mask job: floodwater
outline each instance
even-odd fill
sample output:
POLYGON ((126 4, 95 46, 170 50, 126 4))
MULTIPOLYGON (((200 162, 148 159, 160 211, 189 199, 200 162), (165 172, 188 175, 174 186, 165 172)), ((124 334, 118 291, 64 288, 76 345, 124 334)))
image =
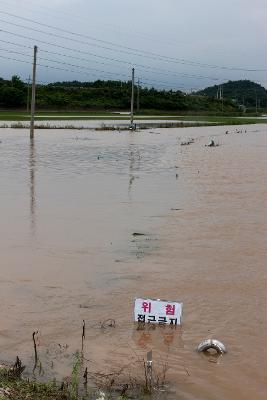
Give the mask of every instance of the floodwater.
POLYGON ((122 382, 129 378, 143 379, 142 360, 152 348, 155 374, 161 375, 167 365, 164 399, 233 400, 267 399, 267 356, 266 345, 267 315, 266 311, 267 297, 266 239, 267 235, 267 125, 239 127, 210 127, 175 129, 154 129, 133 133, 60 130, 37 130, 35 140, 30 143, 28 130, 0 129, 1 240, 0 291, 0 359, 12 362, 18 354, 30 372, 33 366, 32 332, 38 331, 38 352, 44 376, 61 378, 70 375, 74 352, 81 348, 82 320, 86 327, 84 352, 89 372, 106 374, 119 372, 115 379, 122 382), (139 331, 133 322, 133 301, 136 296, 182 301, 184 305, 183 325, 175 330, 163 326, 139 331), (200 341, 209 337, 221 340, 228 347, 228 353, 217 359, 198 354, 195 350, 200 341), (101 328, 101 323, 110 318, 115 320, 115 327, 101 328), (214 148, 205 147, 211 137, 220 145, 214 148), (194 138, 195 142, 188 146, 180 146, 181 141, 194 138), (135 232, 147 234, 143 236, 133 236, 135 232))

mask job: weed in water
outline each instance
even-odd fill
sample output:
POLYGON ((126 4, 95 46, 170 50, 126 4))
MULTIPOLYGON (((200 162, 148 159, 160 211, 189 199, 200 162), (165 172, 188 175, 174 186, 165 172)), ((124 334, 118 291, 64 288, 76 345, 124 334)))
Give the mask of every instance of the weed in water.
POLYGON ((72 370, 71 379, 71 399, 74 400, 78 399, 79 395, 79 374, 81 369, 82 363, 82 357, 80 353, 76 351, 75 358, 72 370))

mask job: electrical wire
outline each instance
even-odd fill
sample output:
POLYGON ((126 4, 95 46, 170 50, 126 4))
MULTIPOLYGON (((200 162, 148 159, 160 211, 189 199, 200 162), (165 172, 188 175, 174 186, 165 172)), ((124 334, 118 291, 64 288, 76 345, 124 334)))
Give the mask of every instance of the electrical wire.
MULTIPOLYGON (((65 65, 77 68, 96 71, 97 72, 99 72, 112 75, 127 76, 128 78, 128 74, 119 73, 107 71, 105 71, 89 67, 79 66, 81 65, 72 64, 60 61, 42 57, 38 57, 38 59, 55 63, 62 65, 65 65)), ((28 54, 11 50, 7 49, 0 48, 0 51, 3 50, 8 52, 9 53, 17 54, 25 56, 32 57, 30 54, 28 54)))
MULTIPOLYGON (((114 73, 106 71, 89 68, 82 66, 71 64, 55 60, 47 59, 48 58, 39 57, 40 60, 42 60, 56 63, 61 65, 65 65, 80 69, 92 69, 92 70, 106 74, 114 75, 125 76, 129 77, 128 74, 114 73)), ((2 50, 7 52, 8 53, 22 55, 27 57, 31 57, 31 55, 29 54, 24 53, 11 50, 7 49, 0 48, 0 52, 2 50)), ((174 85, 172 85, 168 82, 156 80, 154 80, 155 83, 163 85, 168 87, 172 87, 174 85)), ((45 65, 46 67, 53 68, 55 68, 49 65, 45 65)), ((44 65, 39 63, 36 65, 44 66, 44 65)), ((179 85, 184 87, 186 87, 183 85, 179 85)))
MULTIPOLYGON (((52 66, 50 65, 46 65, 39 63, 37 63, 37 66, 48 68, 56 70, 69 72, 83 74, 81 75, 91 76, 89 77, 93 76, 97 77, 99 80, 99 75, 91 74, 80 71, 76 71, 74 70, 57 67, 52 66)), ((28 64, 32 64, 32 62, 24 60, 21 60, 13 58, 0 55, 1 58, 4 59, 28 64)), ((109 77, 104 77, 109 79, 111 78, 109 77)), ((129 79, 130 81, 130 76, 129 79)))
MULTIPOLYGON (((143 66, 139 67, 147 72, 151 72, 155 74, 159 74, 167 76, 175 76, 180 77, 180 76, 197 79, 207 79, 216 81, 220 79, 218 78, 210 77, 197 75, 193 75, 184 73, 178 73, 173 72, 173 71, 160 69, 141 65, 143 66), (165 71, 163 72, 160 71, 165 71)), ((40 51, 46 53, 60 56, 82 61, 85 62, 93 62, 103 65, 105 65, 109 66, 113 64, 111 64, 88 59, 75 56, 72 56, 68 54, 64 54, 56 52, 40 49, 40 51)), ((32 46, 29 46, 12 42, 3 40, 4 39, 0 39, 0 42, 13 45, 19 47, 27 48, 28 49, 32 49, 32 46)))
MULTIPOLYGON (((93 46, 113 51, 121 52, 127 54, 139 56, 154 59, 159 59, 163 61, 184 64, 204 68, 208 68, 228 70, 234 71, 257 72, 266 72, 267 69, 255 69, 239 67, 232 67, 209 64, 197 62, 195 61, 171 57, 152 52, 146 51, 117 44, 113 42, 102 40, 94 37, 79 33, 77 33, 42 23, 37 21, 0 10, 0 13, 11 16, 15 18, 23 20, 42 26, 69 34, 74 36, 87 38, 87 39, 101 43, 107 44, 111 46, 117 47, 117 49, 113 49, 109 47, 102 46, 94 44, 93 46), (124 50, 123 49, 131 50, 131 52, 124 50)), ((89 45, 88 43, 75 39, 69 38, 65 36, 57 35, 53 33, 40 30, 24 26, 24 25, 17 24, 0 19, 1 22, 7 23, 15 26, 20 27, 44 34, 48 35, 52 35, 67 40, 69 40, 83 44, 89 45)))
MULTIPOLYGON (((63 68, 55 67, 50 65, 46 65, 39 63, 37 63, 37 66, 39 66, 56 70, 69 72, 83 74, 81 75, 91 76, 89 77, 94 76, 98 77, 98 75, 86 73, 84 72, 67 69, 63 68)), ((32 62, 23 60, 15 59, 16 58, 7 57, 0 55, 1 58, 14 61, 28 64, 32 64, 32 62)), ((161 86, 173 88, 175 86, 173 85, 165 83, 167 82, 156 81, 155 82, 161 86)), ((151 82, 143 81, 141 82, 145 84, 148 83, 148 84, 151 82)), ((104 77, 109 79, 111 78, 109 77, 104 77)), ((130 75, 128 80, 130 81, 130 75)), ((119 79, 118 82, 121 82, 119 79)))
MULTIPOLYGON (((182 73, 172 71, 155 67, 148 66, 141 64, 137 63, 133 63, 128 61, 112 58, 81 50, 72 48, 57 44, 49 42, 44 41, 40 39, 36 39, 35 41, 47 45, 52 46, 80 54, 84 54, 92 56, 98 58, 103 59, 122 64, 133 66, 147 70, 147 72, 154 71, 159 71, 166 72, 166 75, 173 74, 173 76, 181 76, 198 79, 207 79, 217 81, 219 80, 219 78, 207 76, 198 75, 182 73)), ((27 36, 11 32, 6 30, 0 29, 0 31, 23 39, 33 40, 32 38, 27 36)), ((60 54, 55 52, 51 52, 42 49, 41 51, 53 54, 60 54)), ((15 43, 9 42, 13 44, 15 43)))

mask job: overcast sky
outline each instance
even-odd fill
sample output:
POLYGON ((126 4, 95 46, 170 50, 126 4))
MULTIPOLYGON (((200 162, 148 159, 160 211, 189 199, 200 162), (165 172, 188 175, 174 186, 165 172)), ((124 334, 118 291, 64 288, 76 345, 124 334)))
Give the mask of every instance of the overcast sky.
POLYGON ((131 1, 127 0, 0 0, 0 77, 9 78, 15 73, 25 80, 31 74, 32 48, 35 43, 38 47, 38 64, 37 77, 40 82, 71 80, 89 81, 99 79, 129 80, 131 68, 135 67, 136 75, 144 84, 164 89, 179 89, 188 91, 224 82, 230 79, 250 79, 260 83, 267 87, 267 0, 144 0, 131 1))

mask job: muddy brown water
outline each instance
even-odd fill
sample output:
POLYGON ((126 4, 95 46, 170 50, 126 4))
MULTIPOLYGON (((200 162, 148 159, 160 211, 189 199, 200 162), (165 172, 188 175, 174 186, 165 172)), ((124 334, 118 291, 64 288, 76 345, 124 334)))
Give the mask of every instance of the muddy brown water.
POLYGON ((106 374, 121 371, 122 381, 128 375, 142 379, 143 375, 141 359, 153 348, 154 367, 160 376, 164 365, 168 366, 164 399, 267 399, 267 353, 266 349, 267 313, 267 245, 267 185, 267 125, 241 127, 214 127, 171 129, 156 129, 133 133, 57 130, 37 131, 34 142, 30 143, 27 130, 0 129, 1 240, 0 293, 0 359, 12 362, 17 354, 23 359, 29 375, 33 365, 32 331, 38 331, 38 350, 45 378, 55 376, 59 379, 70 374, 74 351, 80 348, 82 319, 86 324, 85 354, 89 370, 106 374), (184 304, 183 326, 175 330, 160 328, 138 331, 133 323, 133 301, 136 296, 181 300, 184 304), (210 337, 223 341, 229 350, 228 354, 215 360, 196 353, 195 348, 201 340, 210 337), (116 321, 115 328, 100 329, 100 323, 110 317, 116 321), (221 145, 215 148, 204 147, 211 137, 221 145), (180 146, 181 141, 196 138, 190 146, 180 146), (143 232, 147 236, 133 236, 133 232, 143 232), (227 129, 232 133, 225 135, 227 129))

